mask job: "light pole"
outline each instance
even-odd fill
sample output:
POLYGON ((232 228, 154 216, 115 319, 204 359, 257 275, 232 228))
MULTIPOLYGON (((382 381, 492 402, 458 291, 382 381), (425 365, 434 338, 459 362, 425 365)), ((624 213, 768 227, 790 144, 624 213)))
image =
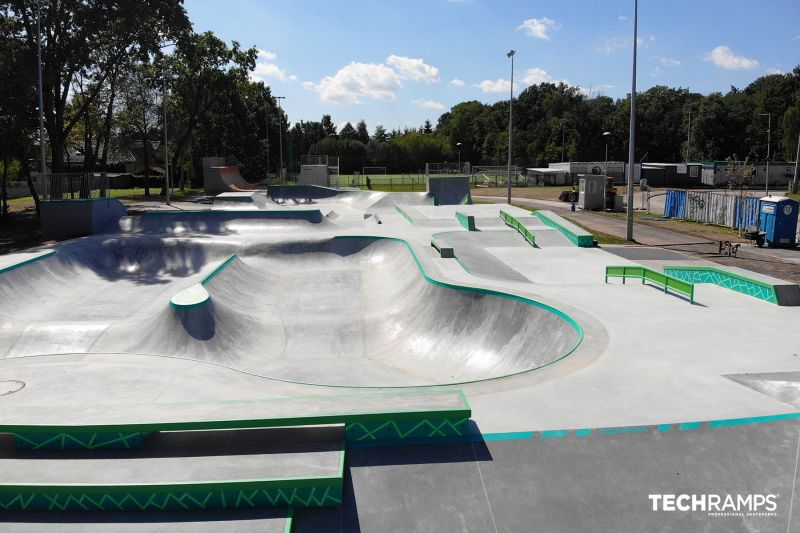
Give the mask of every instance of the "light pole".
POLYGON ((457 141, 456 145, 458 150, 458 173, 461 174, 461 149, 462 143, 457 141))
MULTIPOLYGON (((686 162, 688 164, 690 160, 690 142, 691 136, 690 138, 691 126, 691 110, 689 110, 688 113, 687 137, 686 162)), ((688 168, 687 171, 688 173, 688 168)))
POLYGON ((39 113, 39 133, 40 155, 40 174, 42 174, 39 180, 40 192, 45 190, 43 181, 47 172, 46 161, 46 156, 44 140, 44 121, 43 98, 42 65, 41 34, 41 1, 37 0, 37 52, 38 74, 38 91, 39 113))
POLYGON ((170 205, 170 194, 171 186, 170 188, 169 170, 168 147, 167 116, 167 98, 166 75, 166 66, 165 64, 163 74, 163 104, 164 126, 164 162, 165 178, 166 200, 166 205, 170 205))
POLYGON ((510 97, 509 106, 509 124, 508 128, 509 132, 508 147, 508 163, 507 198, 507 203, 511 205, 511 172, 512 150, 512 125, 513 103, 513 90, 514 68, 514 59, 515 51, 511 50, 507 53, 507 57, 511 59, 510 97))
POLYGON ((281 100, 285 98, 285 97, 280 96, 273 97, 278 101, 279 111, 279 141, 280 163, 280 169, 279 173, 281 182, 282 184, 284 180, 283 163, 282 137, 282 117, 281 100))
POLYGON ((770 158, 771 136, 771 113, 760 113, 759 116, 768 116, 768 142, 766 160, 766 169, 765 186, 765 190, 766 196, 769 196, 769 168, 770 158))
POLYGON ((636 114, 636 74, 637 54, 638 20, 638 0, 634 0, 634 24, 633 47, 632 72, 631 101, 629 132, 629 147, 627 177, 626 238, 629 242, 633 240, 633 192, 635 156, 635 136, 636 114))
POLYGON ((605 153, 604 172, 607 177, 608 177, 608 169, 607 165, 608 159, 608 137, 612 135, 611 132, 607 131, 602 134, 605 139, 605 153))
POLYGON ((268 100, 269 99, 265 98, 265 126, 266 148, 266 162, 267 178, 269 178, 270 160, 269 132, 269 111, 268 100))
POLYGON ((798 135, 798 140, 796 156, 795 161, 795 166, 793 179, 790 190, 791 194, 796 194, 798 187, 798 167, 800 167, 800 135, 798 135))
POLYGON ((561 123, 562 136, 561 157, 561 161, 563 164, 565 157, 565 132, 564 123, 564 119, 562 116, 561 123))

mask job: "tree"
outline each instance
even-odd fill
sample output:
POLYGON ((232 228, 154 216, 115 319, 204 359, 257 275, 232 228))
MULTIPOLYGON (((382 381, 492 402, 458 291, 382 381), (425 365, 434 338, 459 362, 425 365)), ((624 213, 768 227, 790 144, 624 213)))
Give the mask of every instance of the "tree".
MULTIPOLYGON (((71 131, 84 116, 105 84, 114 77, 120 63, 126 57, 147 55, 157 50, 163 40, 175 37, 190 28, 182 3, 177 0, 110 0, 102 3, 89 0, 52 0, 42 4, 42 27, 43 91, 45 122, 52 156, 52 171, 62 172, 66 142, 71 131), (68 118, 66 111, 73 85, 78 75, 92 78, 95 82, 68 118)), ((6 4, 15 18, 20 21, 20 35, 32 51, 37 47, 37 20, 36 3, 25 0, 9 0, 6 4)))
POLYGON ((322 116, 321 122, 323 130, 324 136, 331 136, 337 134, 337 128, 333 123, 330 115, 326 114, 322 116))
POLYGON ((342 128, 339 134, 340 138, 345 139, 358 141, 359 137, 358 133, 351 123, 347 122, 342 128))
POLYGON ((375 129, 373 133, 372 140, 378 143, 385 143, 389 141, 389 137, 383 125, 379 124, 375 127, 375 129))
POLYGON ((358 139, 362 143, 366 144, 369 142, 370 138, 366 123, 362 118, 357 124, 356 128, 358 139))
POLYGON ((423 125, 422 129, 422 133, 425 134, 432 134, 433 132, 433 128, 430 120, 426 119, 423 125))

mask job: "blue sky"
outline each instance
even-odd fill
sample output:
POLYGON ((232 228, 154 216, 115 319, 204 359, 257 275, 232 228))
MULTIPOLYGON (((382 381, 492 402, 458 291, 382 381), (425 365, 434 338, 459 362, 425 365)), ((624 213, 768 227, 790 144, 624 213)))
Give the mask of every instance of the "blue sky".
MULTIPOLYGON (((516 49, 514 84, 515 95, 526 86, 544 81, 564 81, 595 94, 622 98, 630 89, 633 0, 506 1, 488 0, 258 0, 186 0, 185 4, 196 31, 211 30, 221 38, 261 49, 254 77, 266 81, 283 100, 290 121, 317 120, 328 112, 337 125, 365 119, 371 131, 378 122, 389 128, 421 125, 426 118, 435 123, 438 116, 460 101, 475 100, 490 103, 507 98, 511 67, 505 52, 516 49)), ((657 84, 686 87, 699 92, 727 91, 732 84, 741 88, 759 76, 776 71, 789 71, 800 62, 800 0, 639 0, 639 63, 637 87, 641 91, 657 84)))

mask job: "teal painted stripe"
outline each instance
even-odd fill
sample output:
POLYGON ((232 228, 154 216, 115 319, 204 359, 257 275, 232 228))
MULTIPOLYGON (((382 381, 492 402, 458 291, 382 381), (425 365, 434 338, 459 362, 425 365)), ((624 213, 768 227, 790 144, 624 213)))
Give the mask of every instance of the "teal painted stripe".
POLYGON ((542 431, 540 436, 544 439, 555 438, 563 438, 569 436, 569 430, 550 430, 546 431, 542 431))
POLYGON ((203 279, 200 283, 203 285, 207 284, 223 271, 227 266, 237 258, 237 254, 233 254, 225 260, 203 279))
POLYGON ((580 429, 575 431, 575 436, 578 437, 584 437, 589 436, 592 432, 594 430, 590 429, 586 428, 587 429, 580 429))
POLYGON ((395 204, 395 210, 402 216, 413 226, 415 225, 413 218, 399 206, 395 204))
POLYGON ((23 267, 28 265, 39 261, 56 255, 56 251, 51 251, 36 257, 22 261, 18 263, 11 265, 0 270, 0 275, 4 274, 23 267))
POLYGON ((657 426, 657 431, 660 432, 667 432, 671 430, 672 424, 662 424, 657 426))
POLYGON ((547 225, 559 231, 576 246, 583 247, 592 247, 594 244, 594 236, 590 233, 578 227, 554 213, 552 218, 547 212, 537 211, 532 213, 547 225), (574 230, 567 226, 571 226, 576 229, 574 230), (556 219, 561 219, 563 223, 558 220, 556 219))
POLYGON ((709 428, 738 426, 743 425, 748 425, 786 420, 791 420, 800 419, 800 412, 796 412, 794 413, 787 413, 783 414, 741 418, 718 420, 710 421, 708 424, 709 428))
POLYGON ((293 525, 293 515, 294 507, 289 507, 287 511, 287 514, 286 521, 284 529, 284 533, 291 533, 293 525))
POLYGON ((519 440, 529 440, 534 438, 534 432, 530 431, 524 431, 520 432, 504 432, 498 433, 478 434, 474 435, 480 438, 473 440, 494 441, 519 440))
POLYGON ((627 433, 641 433, 650 432, 651 428, 647 426, 633 426, 629 427, 622 427, 602 428, 598 431, 602 434, 607 435, 611 435, 627 433))
POLYGON ((700 422, 686 422, 678 425, 678 427, 679 431, 683 431, 699 429, 700 428, 702 423, 700 422))

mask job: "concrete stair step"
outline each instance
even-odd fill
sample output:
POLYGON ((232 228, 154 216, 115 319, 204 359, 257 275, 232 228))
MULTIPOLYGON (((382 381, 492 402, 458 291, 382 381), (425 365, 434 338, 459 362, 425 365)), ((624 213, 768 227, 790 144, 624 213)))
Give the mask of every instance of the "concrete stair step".
POLYGON ((338 505, 341 501, 344 460, 344 425, 314 427, 208 431, 165 432, 152 435, 141 448, 132 450, 50 451, 15 449, 10 438, 5 438, 0 450, 0 510, 97 511, 134 510, 132 511, 248 508, 257 507, 338 505))

